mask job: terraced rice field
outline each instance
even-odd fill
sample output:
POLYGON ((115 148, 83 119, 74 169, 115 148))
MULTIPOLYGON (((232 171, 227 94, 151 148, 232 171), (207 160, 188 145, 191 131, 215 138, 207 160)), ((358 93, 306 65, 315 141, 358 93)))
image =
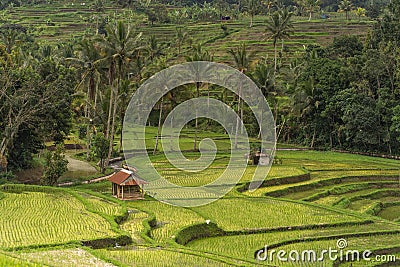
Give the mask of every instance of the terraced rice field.
POLYGON ((11 248, 47 244, 60 244, 74 241, 89 240, 105 237, 112 237, 117 235, 111 229, 110 223, 99 215, 89 212, 82 203, 67 193, 26 192, 20 193, 13 193, 3 192, 3 197, 0 202, 0 222, 1 228, 0 235, 0 247, 5 248, 11 248))
POLYGON ((202 266, 206 267, 217 266, 233 266, 220 260, 216 260, 202 256, 193 255, 192 253, 186 253, 183 251, 176 250, 174 251, 158 247, 154 248, 144 247, 135 247, 131 248, 114 250, 101 250, 97 252, 98 254, 111 259, 125 266, 145 266, 164 267, 187 266, 202 266))
MULTIPOLYGON (((12 218, 16 231, 1 232, 10 243, 2 243, 3 248, 47 244, 70 244, 69 247, 51 248, 37 251, 33 248, 3 256, 4 261, 24 259, 23 264, 46 264, 56 266, 60 264, 82 266, 252 266, 268 265, 269 261, 255 261, 254 252, 268 245, 275 249, 314 249, 319 250, 335 245, 338 238, 345 238, 349 244, 349 249, 369 249, 375 251, 389 248, 392 255, 399 254, 398 242, 400 235, 400 225, 398 221, 398 167, 400 163, 394 160, 383 160, 364 156, 308 151, 277 151, 282 164, 273 165, 267 180, 280 179, 285 183, 261 188, 252 193, 233 190, 225 197, 208 205, 192 208, 183 208, 164 204, 148 197, 143 201, 132 201, 124 203, 110 198, 109 183, 103 182, 97 185, 82 185, 63 191, 36 192, 12 190, 1 192, 0 210, 10 215, 3 217, 2 227, 12 228, 5 218, 12 218), (109 223, 102 215, 108 218, 123 215, 126 211, 128 215, 118 228, 131 237, 134 245, 120 247, 113 243, 114 248, 108 248, 84 250, 70 241, 75 241, 116 236, 109 223), (175 243, 186 227, 192 226, 194 230, 209 221, 216 229, 210 232, 189 232, 188 243, 184 245, 175 243), (41 228, 37 225, 46 225, 47 220, 57 221, 54 227, 41 228), (309 180, 298 182, 295 177, 309 173, 309 180), (19 222, 20 212, 30 219, 19 222), (264 196, 281 192, 279 197, 264 196), (68 234, 63 225, 68 225, 68 234), (34 203, 35 209, 28 208, 34 203), (42 237, 37 239, 37 232, 42 237)), ((151 158, 154 166, 172 180, 181 181, 193 186, 215 177, 228 161, 227 153, 219 153, 208 171, 200 173, 181 173, 160 154, 151 158)), ((239 188, 250 179, 255 167, 249 166, 239 188)), ((295 263, 282 263, 275 260, 273 264, 281 266, 299 266, 295 263)), ((194 153, 185 153, 192 159, 199 157, 194 153)), ((325 261, 325 266, 331 266, 333 262, 325 261)), ((304 263, 303 266, 313 266, 313 263, 304 263)), ((376 262, 370 266, 381 266, 376 262)))
POLYGON ((109 200, 82 192, 79 193, 87 202, 89 202, 90 206, 94 211, 102 213, 110 216, 114 216, 123 214, 125 210, 122 206, 116 203, 109 200))
POLYGON ((143 224, 145 220, 149 218, 149 216, 147 213, 137 210, 129 210, 129 215, 126 221, 121 224, 121 229, 129 233, 132 237, 134 242, 140 244, 144 242, 143 238, 141 235, 145 228, 143 224))
POLYGON ((317 238, 328 238, 329 236, 342 235, 350 235, 356 233, 374 233, 378 231, 376 230, 383 231, 400 230, 400 226, 395 227, 386 225, 381 223, 375 223, 371 224, 356 224, 348 226, 336 227, 326 227, 318 229, 306 230, 289 230, 277 232, 263 233, 243 235, 237 235, 221 237, 215 237, 204 239, 196 240, 188 244, 188 247, 197 250, 214 253, 220 255, 231 257, 238 259, 245 259, 249 261, 254 261, 254 251, 262 248, 267 245, 276 249, 280 249, 279 243, 283 244, 286 242, 295 242, 299 243, 317 238))
POLYGON ((166 204, 156 201, 143 201, 139 202, 133 202, 128 205, 131 207, 133 207, 148 213, 148 214, 155 215, 157 222, 153 229, 151 231, 150 236, 157 242, 163 243, 174 238, 177 233, 179 229, 185 226, 197 223, 201 223, 205 221, 205 219, 196 213, 190 210, 166 204))
POLYGON ((0 266, 9 266, 28 267, 39 267, 40 265, 38 264, 27 262, 26 259, 19 258, 11 255, 0 252, 0 266))
MULTIPOLYGON (((25 7, 16 7, 4 14, 4 20, 8 23, 17 23, 31 28, 30 32, 37 38, 46 42, 66 43, 71 40, 77 40, 83 36, 95 35, 97 27, 104 19, 116 20, 120 19, 131 23, 139 31, 143 32, 144 36, 155 35, 160 42, 165 42, 169 48, 170 53, 179 58, 175 50, 174 38, 177 25, 173 24, 156 24, 150 27, 145 14, 134 12, 128 8, 117 8, 107 3, 104 12, 95 12, 92 7, 93 1, 85 1, 85 5, 81 5, 81 2, 73 2, 55 1, 50 4, 37 5, 33 8, 25 7)), ((232 59, 227 50, 244 42, 248 44, 249 52, 254 54, 254 60, 264 57, 273 58, 273 43, 266 33, 266 26, 267 16, 255 16, 254 21, 254 26, 249 29, 249 18, 243 17, 238 20, 232 20, 225 23, 229 34, 225 35, 221 29, 221 21, 196 23, 190 22, 185 25, 185 30, 190 37, 183 45, 182 52, 186 51, 190 48, 190 44, 202 44, 211 51, 216 61, 221 62, 232 63, 232 59)), ((357 34, 364 37, 373 21, 366 19, 348 21, 344 20, 343 14, 331 14, 330 20, 316 19, 309 21, 303 17, 294 17, 294 33, 285 43, 284 55, 286 59, 297 57, 296 53, 303 50, 303 45, 314 44, 327 44, 336 36, 340 34, 357 34)))
POLYGON ((221 228, 228 231, 265 228, 272 228, 298 226, 305 225, 326 224, 330 223, 351 222, 362 221, 359 218, 319 208, 290 202, 268 199, 250 198, 252 199, 240 198, 233 199, 227 198, 212 203, 208 205, 195 208, 193 209, 201 214, 206 218, 217 224, 221 228))

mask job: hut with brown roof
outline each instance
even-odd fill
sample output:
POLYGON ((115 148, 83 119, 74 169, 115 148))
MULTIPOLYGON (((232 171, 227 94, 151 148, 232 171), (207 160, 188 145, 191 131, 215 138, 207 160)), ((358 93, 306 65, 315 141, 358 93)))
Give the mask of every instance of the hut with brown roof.
POLYGON ((112 184, 112 195, 122 200, 126 200, 143 199, 144 197, 144 185, 149 183, 142 179, 138 176, 132 171, 124 169, 122 169, 115 173, 108 179, 112 184))

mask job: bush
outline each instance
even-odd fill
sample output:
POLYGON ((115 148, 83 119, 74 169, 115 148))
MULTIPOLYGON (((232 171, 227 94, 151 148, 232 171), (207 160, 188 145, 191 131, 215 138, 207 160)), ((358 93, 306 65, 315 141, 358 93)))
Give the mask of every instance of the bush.
POLYGON ((204 223, 202 224, 198 224, 189 226, 181 230, 177 235, 175 239, 176 243, 183 245, 185 245, 191 241, 202 238, 217 236, 221 236, 226 235, 226 232, 221 229, 214 223, 204 223))
POLYGON ((9 181, 13 180, 15 177, 15 176, 11 171, 9 172, 1 172, 0 175, 0 180, 9 181))
POLYGON ((107 247, 112 247, 116 245, 125 246, 131 244, 132 244, 132 238, 129 236, 125 235, 121 235, 115 238, 104 238, 92 240, 84 241, 83 240, 82 245, 90 247, 94 249, 106 248, 107 247))
POLYGON ((58 183, 58 179, 68 170, 67 166, 68 162, 65 158, 65 156, 63 153, 63 147, 62 145, 58 145, 56 149, 57 150, 53 152, 47 151, 45 154, 45 158, 46 162, 44 167, 44 171, 43 175, 41 179, 41 183, 45 185, 49 185, 54 186, 58 183))
POLYGON ((87 127, 84 125, 79 125, 78 130, 78 135, 79 139, 84 140, 86 139, 87 131, 87 127))

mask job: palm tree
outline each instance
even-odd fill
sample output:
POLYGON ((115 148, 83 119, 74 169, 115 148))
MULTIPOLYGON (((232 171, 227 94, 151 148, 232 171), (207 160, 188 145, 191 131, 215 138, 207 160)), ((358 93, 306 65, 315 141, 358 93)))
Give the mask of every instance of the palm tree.
MULTIPOLYGON (((228 51, 229 54, 231 54, 234 60, 236 67, 240 72, 244 73, 249 69, 250 63, 250 59, 252 55, 247 52, 247 49, 245 43, 243 43, 239 45, 236 50, 230 49, 228 51)), ((243 105, 241 102, 241 97, 242 91, 241 93, 242 87, 240 83, 239 85, 239 89, 238 102, 237 113, 239 114, 238 118, 237 119, 235 135, 235 149, 237 149, 238 136, 239 126, 239 116, 242 121, 243 119, 243 109, 241 105, 243 105)), ((243 128, 242 127, 241 132, 243 132, 243 128)))
POLYGON ((276 4, 274 0, 266 0, 265 4, 268 10, 268 14, 269 16, 271 15, 271 11, 272 7, 276 4))
POLYGON ((277 67, 277 41, 280 40, 282 41, 282 51, 283 49, 284 38, 289 38, 292 32, 293 25, 291 21, 292 14, 287 8, 283 8, 276 11, 270 17, 270 19, 266 29, 273 41, 274 51, 274 70, 276 73, 277 67))
POLYGON ((102 39, 100 43, 106 54, 105 60, 108 60, 109 64, 109 82, 111 87, 109 109, 107 125, 106 137, 109 138, 110 144, 108 156, 106 161, 107 165, 112 153, 115 130, 115 126, 119 96, 119 88, 126 77, 128 68, 131 61, 137 55, 137 51, 142 49, 140 44, 142 33, 134 34, 129 25, 125 25, 122 21, 118 21, 116 25, 111 25, 106 28, 107 32, 107 36, 102 39))
POLYGON ((307 11, 309 14, 309 21, 311 20, 312 16, 313 13, 318 11, 320 9, 321 1, 319 0, 303 0, 302 3, 304 7, 305 11, 307 11))
MULTIPOLYGON (((257 85, 261 90, 264 96, 269 102, 270 103, 275 103, 275 97, 277 94, 275 90, 275 80, 274 69, 265 61, 263 62, 259 62, 251 76, 252 79, 257 85)), ((261 138, 261 126, 259 131, 258 138, 261 138)), ((260 124, 262 124, 263 116, 262 118, 263 113, 261 113, 261 120, 260 124)), ((274 107, 276 106, 275 104, 274 107)))
POLYGON ((11 52, 16 44, 18 43, 22 36, 21 34, 22 32, 18 27, 8 26, 4 26, 0 28, 0 38, 1 42, 5 45, 6 51, 9 55, 11 52))
POLYGON ((164 45, 154 36, 156 35, 151 35, 147 40, 147 42, 145 48, 146 51, 150 60, 151 61, 152 61, 157 57, 163 55, 163 52, 162 52, 164 45))
POLYGON ((274 74, 274 70, 273 69, 270 65, 265 62, 259 62, 251 76, 254 81, 261 90, 263 94, 267 99, 271 97, 271 95, 275 94, 274 90, 275 78, 273 74, 274 74))
MULTIPOLYGON (((186 59, 187 62, 202 61, 209 61, 209 62, 213 61, 213 57, 207 50, 203 50, 201 44, 197 44, 199 45, 193 47, 191 55, 187 56, 186 59)), ((198 120, 197 115, 196 113, 195 124, 195 130, 194 147, 194 151, 198 150, 197 149, 197 140, 198 124, 198 120)), ((201 82, 197 82, 195 83, 196 89, 196 97, 199 98, 200 96, 200 92, 201 82)), ((208 92, 208 98, 209 96, 209 90, 208 92)))
POLYGON ((93 3, 92 7, 95 12, 104 12, 105 8, 103 0, 97 0, 93 3))
MULTIPOLYGON (((320 104, 318 96, 320 93, 315 86, 315 82, 313 77, 308 78, 310 79, 300 84, 295 93, 294 98, 295 101, 294 110, 300 115, 298 116, 306 121, 307 119, 306 117, 313 113, 318 112, 317 110, 320 104)), ((312 139, 310 145, 311 149, 314 146, 316 134, 317 124, 313 121, 308 124, 312 127, 313 135, 312 133, 312 139)))
POLYGON ((228 52, 233 58, 235 65, 235 66, 240 72, 244 73, 249 69, 250 61, 252 54, 248 53, 247 48, 245 43, 241 43, 236 49, 229 49, 228 52))
POLYGON ((366 9, 361 7, 358 7, 354 12, 359 19, 360 22, 361 18, 361 17, 365 17, 366 13, 366 9))
POLYGON ((96 116, 97 96, 102 74, 101 73, 101 64, 102 57, 99 50, 91 40, 84 39, 79 45, 78 50, 79 54, 79 58, 68 58, 65 60, 70 61, 76 65, 81 69, 82 73, 81 79, 79 83, 76 87, 77 89, 81 87, 86 87, 86 98, 85 103, 84 114, 86 119, 87 127, 87 132, 88 147, 87 158, 89 158, 89 153, 91 145, 91 141, 90 126, 94 117, 96 116))
MULTIPOLYGON (((162 96, 160 101, 158 101, 159 114, 158 121, 158 127, 157 132, 153 154, 154 155, 157 153, 158 149, 159 142, 161 135, 161 126, 163 114, 164 104, 164 96, 162 96)), ((151 67, 154 67, 147 70, 148 71, 147 75, 145 74, 144 76, 152 76, 150 75, 158 72, 166 68, 167 68, 167 59, 166 57, 162 57, 157 59, 156 60, 155 64, 151 67)), ((158 81, 163 81, 168 79, 172 77, 165 77, 161 76, 162 78, 158 81)), ((160 84, 158 88, 162 88, 166 84, 160 84)), ((162 76, 162 73, 158 74, 162 76)), ((171 93, 170 91, 169 94, 171 93)))
POLYGON ((259 12, 261 8, 261 4, 260 0, 247 0, 245 4, 247 6, 245 6, 250 16, 250 29, 253 25, 253 19, 255 15, 259 12))
POLYGON ((339 11, 341 12, 345 12, 346 16, 346 20, 350 19, 349 18, 348 13, 353 9, 353 5, 350 0, 342 0, 339 5, 339 11))
POLYGON ((175 35, 178 48, 178 54, 179 56, 181 52, 181 48, 183 44, 187 38, 187 32, 184 31, 182 27, 176 27, 176 30, 175 35))

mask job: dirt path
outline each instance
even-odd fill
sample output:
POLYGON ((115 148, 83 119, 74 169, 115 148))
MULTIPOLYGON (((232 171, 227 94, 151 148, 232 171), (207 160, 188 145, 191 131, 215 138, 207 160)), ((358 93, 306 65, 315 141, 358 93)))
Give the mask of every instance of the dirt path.
MULTIPOLYGON (((115 173, 113 173, 111 174, 97 178, 91 180, 80 182, 80 184, 86 184, 99 182, 107 179, 113 175, 115 173)), ((66 186, 70 186, 76 184, 75 182, 67 182, 63 183, 60 183, 57 185, 61 187, 66 186)))
POLYGON ((66 154, 65 157, 68 161, 68 166, 67 164, 68 170, 69 171, 73 172, 76 171, 91 172, 96 173, 97 171, 93 166, 86 162, 72 158, 70 155, 66 154))

